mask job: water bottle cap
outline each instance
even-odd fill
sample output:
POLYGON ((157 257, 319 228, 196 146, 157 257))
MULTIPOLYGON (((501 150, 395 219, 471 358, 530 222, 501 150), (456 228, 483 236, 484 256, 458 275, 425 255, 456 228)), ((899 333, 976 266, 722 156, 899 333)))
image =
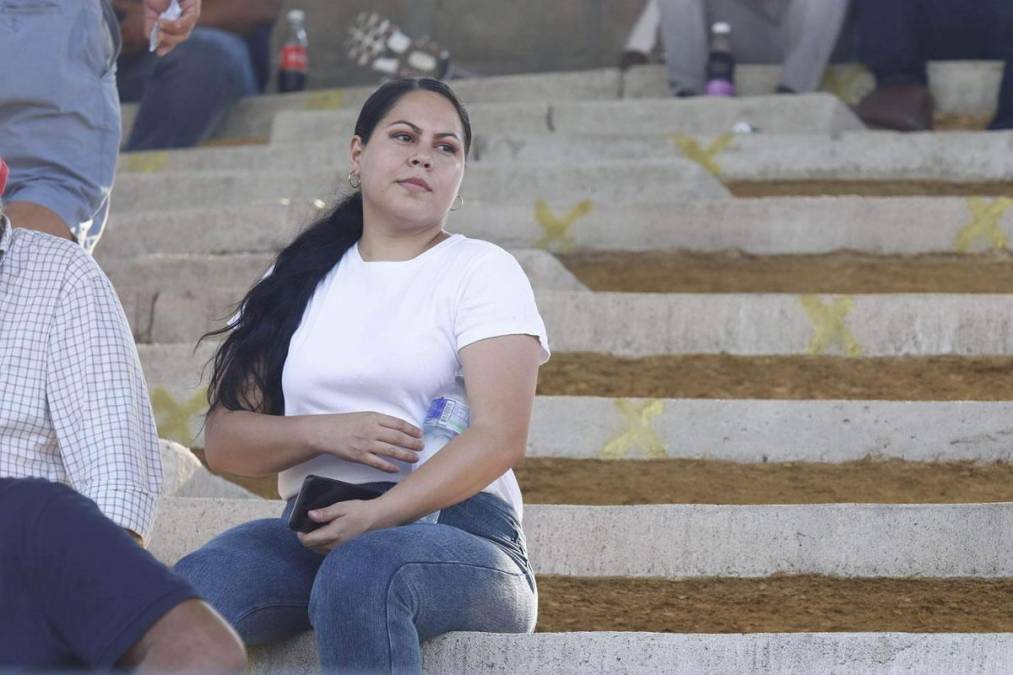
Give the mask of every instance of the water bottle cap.
POLYGON ((298 9, 294 9, 289 11, 287 17, 290 22, 303 22, 305 18, 305 11, 298 9))
POLYGON ((716 34, 729 34, 731 30, 730 25, 726 22, 715 22, 712 27, 712 32, 716 34))

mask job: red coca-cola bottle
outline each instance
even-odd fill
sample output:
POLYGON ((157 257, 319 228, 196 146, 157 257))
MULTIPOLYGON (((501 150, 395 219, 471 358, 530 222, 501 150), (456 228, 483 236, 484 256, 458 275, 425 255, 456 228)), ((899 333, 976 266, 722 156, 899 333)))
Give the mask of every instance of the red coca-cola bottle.
POLYGON ((294 9, 289 12, 287 16, 289 24, 289 35, 281 51, 279 62, 278 79, 278 91, 282 93, 292 92, 305 90, 307 83, 308 59, 308 42, 304 26, 305 14, 302 10, 294 9))

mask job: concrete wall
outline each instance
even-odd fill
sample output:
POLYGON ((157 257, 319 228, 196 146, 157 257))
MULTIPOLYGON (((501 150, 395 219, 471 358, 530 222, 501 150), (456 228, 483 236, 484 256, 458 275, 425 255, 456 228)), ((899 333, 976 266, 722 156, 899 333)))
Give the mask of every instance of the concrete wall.
MULTIPOLYGON (((354 65, 344 54, 346 31, 360 12, 373 11, 386 15, 412 36, 428 35, 453 53, 455 63, 466 69, 485 75, 546 71, 562 71, 614 66, 631 28, 644 4, 643 0, 555 0, 548 2, 533 0, 359 0, 337 2, 333 0, 284 0, 285 10, 299 8, 306 11, 307 32, 310 43, 310 86, 314 88, 376 83, 379 78, 373 73, 354 65)), ((279 45, 287 34, 287 23, 283 18, 276 27, 274 38, 279 45)))

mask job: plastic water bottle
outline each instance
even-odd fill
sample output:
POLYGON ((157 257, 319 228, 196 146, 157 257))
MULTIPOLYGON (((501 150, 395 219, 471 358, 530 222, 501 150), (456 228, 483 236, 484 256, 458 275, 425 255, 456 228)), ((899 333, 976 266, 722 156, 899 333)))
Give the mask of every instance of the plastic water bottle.
POLYGON ((301 91, 306 88, 308 67, 308 41, 304 25, 305 17, 305 11, 294 9, 288 12, 289 34, 280 54, 278 77, 278 91, 282 93, 301 91))
MULTIPOLYGON (((423 423, 423 449, 420 453, 418 462, 413 465, 412 470, 416 470, 431 458, 450 441, 466 429, 470 422, 470 411, 464 391, 463 379, 458 377, 454 387, 439 394, 432 401, 423 423)), ((439 519, 440 510, 423 517, 419 521, 435 523, 439 519)))
POLYGON ((730 97, 735 95, 734 75, 735 63, 731 45, 730 36, 731 29, 729 24, 725 22, 715 22, 711 30, 711 47, 706 70, 707 80, 704 93, 711 96, 723 96, 730 97))

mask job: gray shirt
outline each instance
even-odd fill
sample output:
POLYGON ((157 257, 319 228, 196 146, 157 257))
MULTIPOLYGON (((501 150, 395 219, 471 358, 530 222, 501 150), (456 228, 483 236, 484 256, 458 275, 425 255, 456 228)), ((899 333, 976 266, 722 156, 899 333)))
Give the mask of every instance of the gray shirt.
POLYGON ((114 522, 146 538, 150 531, 163 475, 158 440, 145 382, 128 323, 111 283, 90 256, 77 244, 45 234, 12 227, 0 216, 0 477, 37 477, 65 483, 96 502, 102 512, 114 522))

